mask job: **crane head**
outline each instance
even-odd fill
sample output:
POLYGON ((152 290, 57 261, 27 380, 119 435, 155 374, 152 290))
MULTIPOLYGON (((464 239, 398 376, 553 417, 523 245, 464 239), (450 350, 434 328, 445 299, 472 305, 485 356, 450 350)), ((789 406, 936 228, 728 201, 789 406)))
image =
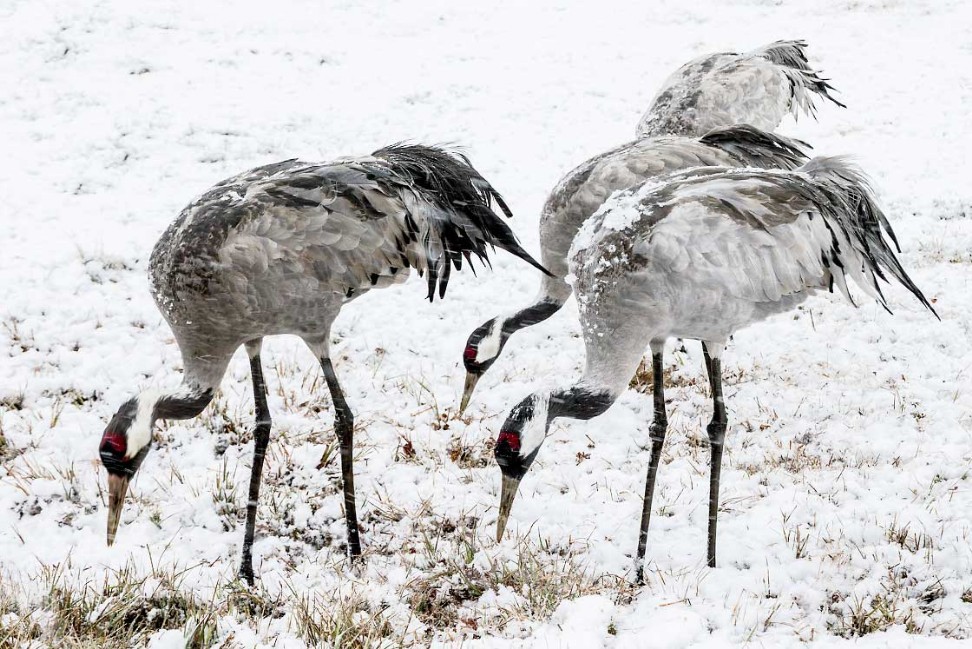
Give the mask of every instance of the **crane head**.
POLYGON ((503 425, 495 443, 494 456, 502 472, 502 481, 500 502, 496 533, 497 543, 502 539, 519 483, 534 461, 549 427, 548 409, 549 395, 545 393, 536 393, 526 398, 513 408, 503 425))
POLYGON ((463 353, 463 362, 467 373, 459 412, 460 416, 467 407, 478 380, 488 370, 498 357, 509 335, 504 329, 504 319, 498 317, 485 322, 470 334, 463 353))
POLYGON ((129 483, 150 449, 151 443, 151 406, 146 409, 139 398, 133 398, 121 406, 110 421, 104 432, 99 449, 101 460, 108 472, 109 509, 107 533, 107 542, 109 546, 113 544, 129 483))

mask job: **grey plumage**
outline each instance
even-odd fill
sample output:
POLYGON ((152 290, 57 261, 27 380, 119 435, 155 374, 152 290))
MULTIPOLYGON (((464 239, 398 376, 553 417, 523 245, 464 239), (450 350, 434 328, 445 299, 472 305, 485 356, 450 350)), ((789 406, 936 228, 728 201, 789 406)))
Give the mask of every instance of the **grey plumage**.
MULTIPOLYGON (((890 311, 878 280, 889 281, 885 271, 906 288, 929 310, 940 319, 935 309, 906 273, 885 238, 885 234, 900 253, 900 245, 889 221, 876 202, 869 179, 846 157, 816 157, 800 168, 813 182, 802 185, 806 198, 825 211, 825 221, 840 224, 830 227, 833 235, 831 248, 828 255, 828 264, 832 276, 845 275, 841 252, 835 230, 840 228, 864 258, 862 272, 873 288, 878 300, 886 310, 890 311), (814 195, 814 190, 818 191, 820 196, 814 195)), ((798 182, 791 190, 796 193, 801 186, 798 182)), ((852 301, 844 285, 843 294, 852 301)))
POLYGON ((844 158, 816 158, 793 170, 708 167, 687 170, 659 181, 649 181, 612 197, 582 228, 571 247, 570 264, 586 350, 584 375, 571 386, 533 393, 512 409, 497 438, 495 456, 504 475, 497 535, 501 537, 519 483, 536 457, 551 422, 559 417, 587 419, 605 412, 624 391, 648 346, 652 352, 654 417, 650 430, 651 449, 635 570, 641 579, 654 484, 667 429, 662 350, 670 337, 701 339, 713 403, 713 417, 707 428, 711 457, 707 562, 715 567, 721 459, 728 418, 722 391, 721 358, 730 335, 741 328, 794 308, 810 295, 837 285, 848 300, 847 276, 887 309, 880 283, 895 278, 937 317, 931 303, 904 271, 885 237, 895 241, 890 223, 879 208, 864 174, 844 158))
POLYGON ((775 129, 786 114, 815 113, 815 97, 822 97, 838 106, 845 106, 831 94, 833 87, 810 67, 805 52, 807 45, 804 41, 793 40, 776 42, 745 53, 726 52, 704 55, 682 66, 667 79, 636 127, 638 137, 675 134, 700 136, 711 129, 741 123, 748 123, 765 130, 775 129))
POLYGON ((808 160, 804 149, 812 149, 810 145, 802 141, 777 135, 758 129, 747 124, 741 124, 726 128, 717 128, 699 138, 700 143, 726 152, 740 162, 740 166, 750 166, 764 168, 794 169, 808 160))
POLYGON ((489 207, 493 201, 508 213, 500 195, 463 159, 433 147, 395 145, 375 152, 371 157, 341 160, 325 164, 310 164, 292 160, 251 170, 218 184, 184 209, 156 244, 149 263, 153 295, 180 342, 195 356, 217 357, 230 353, 246 340, 284 332, 320 337, 336 316, 342 303, 372 289, 403 281, 411 268, 428 275, 428 298, 445 293, 451 267, 460 268, 463 257, 487 260, 488 246, 498 246, 541 268, 519 245, 511 230, 489 207))
POLYGON ((613 194, 647 180, 663 178, 670 174, 692 167, 707 166, 773 167, 792 169, 806 161, 807 156, 802 147, 809 148, 806 143, 761 131, 746 124, 715 130, 699 138, 667 136, 634 141, 591 159, 573 170, 555 187, 543 209, 540 221, 541 261, 554 275, 543 279, 544 286, 560 285, 566 272, 567 251, 582 224, 613 194))
MULTIPOLYGON (((934 308, 904 271, 884 235, 897 245, 892 228, 873 196, 868 180, 858 168, 841 157, 818 157, 791 171, 704 167, 675 174, 658 183, 645 183, 617 195, 583 226, 572 247, 570 268, 577 278, 574 286, 583 309, 595 309, 600 292, 614 293, 630 283, 632 292, 623 299, 630 305, 652 300, 637 287, 645 283, 647 275, 667 277, 674 283, 668 287, 681 303, 690 304, 696 292, 717 287, 733 297, 720 309, 720 323, 698 324, 693 332, 665 332, 669 335, 724 342, 732 330, 791 306, 787 300, 836 285, 850 301, 847 276, 887 308, 880 282, 893 277, 934 313, 934 308)), ((692 307, 686 306, 679 313, 688 314, 692 307)))
POLYGON ((156 418, 192 418, 208 405, 234 351, 244 344, 250 357, 257 414, 256 443, 241 574, 252 582, 250 556, 262 463, 271 428, 259 355, 263 336, 291 333, 302 337, 320 361, 336 412, 335 429, 340 439, 349 547, 352 557, 360 553, 351 466, 353 418, 330 361, 329 331, 343 304, 372 289, 404 281, 411 269, 427 274, 428 299, 444 296, 452 271, 475 259, 488 264, 489 249, 498 246, 546 272, 518 243, 512 231, 492 209, 494 204, 509 217, 511 212, 500 195, 461 154, 437 147, 396 144, 360 158, 348 158, 321 164, 289 160, 253 169, 218 183, 186 207, 157 242, 148 265, 154 298, 176 337, 184 363, 183 385, 173 392, 146 391, 127 404, 124 417, 115 417, 104 434, 100 453, 112 479, 108 542, 112 542, 127 484, 151 444, 151 428, 156 418))
POLYGON ((805 143, 768 133, 747 125, 714 130, 700 138, 662 136, 633 141, 590 159, 567 174, 553 190, 544 206, 540 221, 541 261, 551 274, 542 278, 539 293, 532 304, 514 314, 495 318, 482 325, 470 335, 463 358, 467 373, 463 404, 467 403, 478 379, 492 364, 501 352, 506 340, 517 330, 543 320, 557 311, 571 295, 571 288, 564 279, 567 274, 567 253, 580 227, 614 193, 650 179, 658 179, 688 168, 712 165, 792 169, 806 160, 805 143))
POLYGON ((375 151, 371 157, 343 160, 325 164, 310 164, 292 160, 255 169, 221 182, 185 209, 157 244, 151 260, 152 277, 171 282, 176 268, 193 269, 182 278, 192 283, 211 279, 211 271, 219 266, 200 262, 223 255, 242 266, 263 265, 267 252, 257 239, 320 258, 305 259, 307 274, 319 281, 323 290, 354 295, 410 267, 429 274, 429 299, 434 296, 436 284, 441 298, 448 284, 450 264, 459 270, 463 256, 487 260, 487 246, 498 246, 542 269, 519 245, 510 229, 489 207, 495 202, 508 217, 512 215, 499 193, 458 153, 421 145, 395 145, 375 151))
POLYGON ((544 206, 540 221, 541 260, 551 274, 542 279, 539 293, 532 304, 512 314, 495 317, 479 326, 469 336, 462 356, 467 373, 460 411, 464 410, 480 377, 492 366, 513 332, 552 317, 571 295, 571 289, 563 279, 567 272, 567 252, 580 226, 613 193, 652 178, 700 165, 747 166, 790 169, 806 159, 801 149, 805 144, 769 134, 787 113, 814 112, 814 96, 822 96, 842 107, 830 93, 833 88, 808 66, 803 41, 779 41, 744 54, 720 53, 704 56, 682 66, 665 83, 638 125, 638 139, 590 159, 567 174, 556 186, 544 206))

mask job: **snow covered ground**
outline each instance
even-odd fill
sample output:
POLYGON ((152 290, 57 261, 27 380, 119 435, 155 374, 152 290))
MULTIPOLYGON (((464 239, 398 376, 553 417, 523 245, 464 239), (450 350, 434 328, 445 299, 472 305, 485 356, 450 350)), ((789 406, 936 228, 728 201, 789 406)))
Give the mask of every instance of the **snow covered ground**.
POLYGON ((188 628, 195 646, 298 647, 309 644, 626 647, 840 645, 848 636, 864 647, 935 646, 972 635, 972 192, 966 155, 972 144, 972 8, 958 0, 897 0, 571 3, 341 2, 69 2, 6 0, 0 6, 0 224, 0 427, 6 444, 0 464, 0 645, 100 646, 98 632, 160 647, 184 646, 188 628), (106 420, 139 387, 178 383, 179 353, 148 292, 144 266, 154 241, 186 202, 216 181, 246 168, 290 157, 326 160, 402 140, 460 143, 515 210, 514 228, 532 252, 541 202, 562 174, 587 157, 628 139, 654 90, 674 67, 704 52, 755 47, 779 38, 802 38, 849 108, 822 106, 818 119, 785 124, 781 131, 809 141, 818 153, 852 153, 872 176, 903 245, 902 262, 942 315, 940 324, 898 286, 890 289, 893 317, 867 301, 858 310, 831 295, 737 335, 724 358, 730 421, 723 475, 719 568, 705 568, 708 402, 698 345, 670 354, 669 435, 656 492, 644 588, 629 585, 648 450, 651 395, 631 389, 606 415, 588 422, 558 422, 519 494, 506 541, 492 540, 500 480, 489 446, 509 408, 532 390, 576 377, 584 359, 573 302, 552 320, 517 335, 479 388, 466 420, 454 416, 464 374, 460 356, 468 332, 492 315, 526 304, 537 286, 536 273, 508 256, 496 255, 493 273, 454 277, 446 299, 429 305, 420 282, 370 294, 347 307, 335 326, 336 367, 356 416, 357 490, 367 556, 359 569, 343 559, 344 532, 336 457, 317 471, 320 456, 334 450, 330 405, 314 359, 296 339, 272 339, 264 346, 274 424, 254 552, 261 583, 250 593, 235 583, 252 444, 253 407, 245 354, 236 356, 216 401, 199 419, 163 426, 136 482, 115 547, 105 547, 105 492, 96 448, 106 420))

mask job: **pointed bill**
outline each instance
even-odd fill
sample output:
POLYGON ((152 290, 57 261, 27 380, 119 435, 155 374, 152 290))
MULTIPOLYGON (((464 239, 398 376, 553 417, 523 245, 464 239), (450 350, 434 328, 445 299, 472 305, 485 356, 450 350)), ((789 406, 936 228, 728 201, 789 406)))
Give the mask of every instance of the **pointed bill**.
POLYGON ((107 525, 107 545, 111 546, 114 542, 126 494, 128 489, 130 478, 126 476, 121 476, 109 474, 108 482, 109 498, 109 509, 107 525))
POLYGON ((502 479, 501 496, 500 500, 499 513, 497 520, 496 537, 497 543, 501 543, 520 481, 521 480, 504 475, 502 479))
POLYGON ((461 416, 468 405, 472 394, 479 379, 479 375, 467 372, 464 386, 464 390, 458 413, 461 416))

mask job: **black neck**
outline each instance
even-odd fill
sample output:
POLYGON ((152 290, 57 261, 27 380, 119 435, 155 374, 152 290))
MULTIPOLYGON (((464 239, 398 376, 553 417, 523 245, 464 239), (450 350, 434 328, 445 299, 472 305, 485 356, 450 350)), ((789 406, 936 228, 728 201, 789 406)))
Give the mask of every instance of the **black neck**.
POLYGON ((184 396, 167 395, 161 398, 156 402, 153 413, 153 419, 172 419, 181 420, 193 418, 202 412, 212 399, 214 395, 213 389, 209 389, 184 396))
POLYGON ((520 329, 534 325, 547 319, 556 313, 563 306, 563 302, 560 302, 548 299, 545 299, 519 311, 513 316, 505 321, 503 325, 503 333, 507 336, 520 329))
POLYGON ((558 417, 587 420, 602 414, 613 404, 617 397, 606 390, 593 390, 587 387, 575 386, 570 388, 553 391, 550 395, 548 409, 548 424, 558 417))

